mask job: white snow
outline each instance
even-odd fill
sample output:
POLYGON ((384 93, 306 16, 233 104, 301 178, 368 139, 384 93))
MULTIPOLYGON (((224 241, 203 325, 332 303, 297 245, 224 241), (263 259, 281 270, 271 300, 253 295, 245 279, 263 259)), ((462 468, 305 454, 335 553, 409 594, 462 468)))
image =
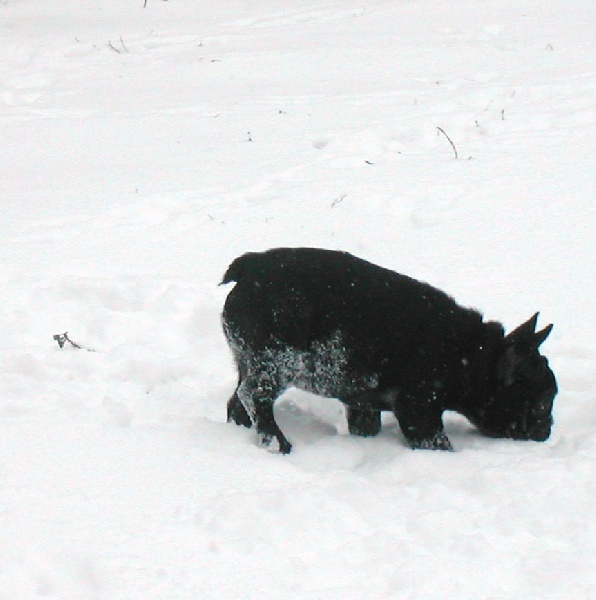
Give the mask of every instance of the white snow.
POLYGON ((94 1, 0 0, 0 596, 1 600, 262 599, 321 600, 440 599, 590 600, 596 596, 595 482, 596 478, 594 232, 596 90, 593 0, 457 0, 167 0, 94 1), (379 438, 350 438, 340 403, 289 391, 277 407, 280 425, 294 446, 291 456, 276 456, 257 448, 253 432, 225 423, 225 406, 237 380, 218 317, 228 289, 217 286, 229 262, 240 253, 284 245, 341 248, 442 288, 511 329, 540 309, 542 325, 556 324, 543 348, 560 382, 553 435, 545 444, 488 439, 477 434, 464 419, 450 414, 446 425, 456 453, 409 451, 393 418, 387 416, 379 438), (65 332, 89 351, 59 347, 51 336, 65 332))

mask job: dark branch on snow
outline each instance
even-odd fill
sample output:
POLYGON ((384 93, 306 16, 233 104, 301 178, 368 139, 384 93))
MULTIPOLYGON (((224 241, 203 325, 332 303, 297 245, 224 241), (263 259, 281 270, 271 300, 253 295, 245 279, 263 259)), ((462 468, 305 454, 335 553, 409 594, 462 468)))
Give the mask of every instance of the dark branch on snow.
POLYGON ((63 348, 67 342, 77 349, 85 350, 89 352, 96 352, 96 350, 84 347, 71 340, 68 336, 68 332, 61 334, 57 334, 53 335, 53 339, 57 342, 60 348, 63 348))

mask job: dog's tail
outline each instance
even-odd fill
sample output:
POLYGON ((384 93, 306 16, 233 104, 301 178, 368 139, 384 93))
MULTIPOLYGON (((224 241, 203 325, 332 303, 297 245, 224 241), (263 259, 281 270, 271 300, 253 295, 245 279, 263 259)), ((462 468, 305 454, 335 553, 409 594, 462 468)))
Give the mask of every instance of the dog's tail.
POLYGON ((231 282, 240 282, 246 275, 252 271, 254 271, 260 254, 255 252, 249 252, 235 259, 229 266, 224 275, 220 285, 227 284, 231 282))

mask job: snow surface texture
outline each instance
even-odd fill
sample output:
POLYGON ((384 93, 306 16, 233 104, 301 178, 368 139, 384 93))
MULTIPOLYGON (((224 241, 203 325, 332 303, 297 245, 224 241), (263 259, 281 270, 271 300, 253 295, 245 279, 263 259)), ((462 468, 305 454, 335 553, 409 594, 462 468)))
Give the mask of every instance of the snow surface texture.
POLYGON ((261 599, 322 600, 433 599, 591 599, 596 597, 595 462, 594 230, 596 92, 593 0, 457 0, 202 0, 127 0, 0 0, 0 255, 2 287, 0 318, 0 592, 1 600, 261 599), (226 403, 236 384, 233 362, 220 329, 219 314, 228 289, 216 285, 230 261, 240 253, 282 245, 340 248, 440 287, 511 329, 537 311, 556 328, 543 349, 560 381, 553 436, 544 444, 484 438, 457 416, 445 422, 456 453, 409 451, 391 415, 376 439, 350 438, 340 403, 289 391, 276 407, 280 424, 295 447, 290 457, 272 455, 255 446, 255 432, 224 423, 226 403), (55 344, 51 335, 65 332, 95 353, 55 344))

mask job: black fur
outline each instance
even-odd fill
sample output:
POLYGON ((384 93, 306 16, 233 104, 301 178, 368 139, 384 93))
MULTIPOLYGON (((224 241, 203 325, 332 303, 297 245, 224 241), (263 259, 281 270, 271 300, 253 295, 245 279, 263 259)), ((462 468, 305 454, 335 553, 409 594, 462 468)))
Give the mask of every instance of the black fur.
POLYGON ((537 314, 506 337, 501 324, 483 321, 480 312, 460 307, 450 296, 429 285, 342 252, 307 248, 280 248, 261 253, 248 253, 232 261, 221 283, 237 282, 224 303, 223 328, 238 367, 239 383, 228 404, 228 420, 248 427, 255 424, 263 446, 276 439, 281 453, 290 453, 291 447, 273 417, 273 403, 288 387, 297 387, 323 396, 339 398, 346 406, 350 433, 367 436, 377 435, 381 428, 380 411, 393 410, 411 448, 452 449, 442 423, 442 413, 449 409, 463 414, 486 435, 542 441, 550 436, 553 400, 557 391, 555 377, 538 348, 551 331, 552 325, 536 333, 537 314))

